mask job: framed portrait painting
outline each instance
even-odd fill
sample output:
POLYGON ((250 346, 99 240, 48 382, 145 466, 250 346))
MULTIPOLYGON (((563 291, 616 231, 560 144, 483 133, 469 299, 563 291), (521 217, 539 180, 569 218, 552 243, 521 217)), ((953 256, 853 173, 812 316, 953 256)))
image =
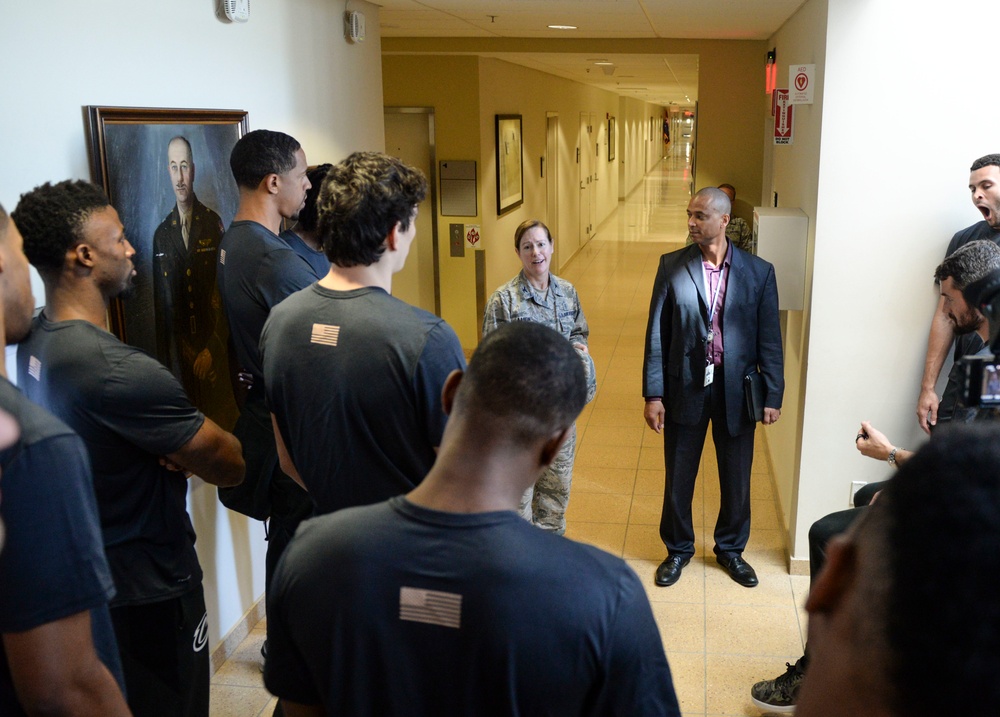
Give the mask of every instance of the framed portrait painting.
POLYGON ((611 162, 615 160, 616 152, 616 120, 613 116, 608 119, 608 134, 607 138, 608 142, 608 162, 611 162))
POLYGON ((522 125, 522 115, 501 115, 497 114, 496 119, 496 148, 497 214, 501 215, 523 203, 522 125))
POLYGON ((135 280, 130 292, 112 303, 109 319, 111 329, 120 339, 155 356, 178 378, 196 407, 229 431, 238 416, 234 395, 235 368, 229 361, 229 335, 216 282, 219 246, 224 229, 233 220, 240 197, 228 163, 233 146, 248 130, 248 113, 241 110, 208 110, 88 106, 87 119, 93 180, 105 189, 124 226, 126 236, 134 248, 135 280))

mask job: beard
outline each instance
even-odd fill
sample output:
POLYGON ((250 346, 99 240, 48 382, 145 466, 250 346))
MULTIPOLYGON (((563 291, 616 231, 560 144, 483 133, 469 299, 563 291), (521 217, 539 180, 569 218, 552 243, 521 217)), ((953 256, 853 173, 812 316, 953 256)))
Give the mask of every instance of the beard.
POLYGON ((134 276, 130 274, 125 280, 122 286, 115 296, 116 299, 126 300, 132 297, 135 292, 135 285, 134 276))
POLYGON ((960 317, 952 316, 952 320, 955 326, 953 331, 959 335, 963 335, 972 333, 976 331, 983 325, 984 317, 977 312, 970 311, 960 317))

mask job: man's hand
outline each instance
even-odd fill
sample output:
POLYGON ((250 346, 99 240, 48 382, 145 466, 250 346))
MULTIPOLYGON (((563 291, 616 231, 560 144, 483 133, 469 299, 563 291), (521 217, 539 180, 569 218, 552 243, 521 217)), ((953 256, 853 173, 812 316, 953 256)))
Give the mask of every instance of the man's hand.
POLYGON ((182 466, 170 461, 166 456, 161 456, 159 459, 159 464, 171 472, 179 472, 184 474, 185 478, 190 478, 192 474, 182 466))
POLYGON ((859 436, 856 440, 856 448, 864 455, 882 461, 886 461, 893 447, 885 435, 877 429, 874 429, 870 422, 866 421, 862 421, 861 426, 858 432, 859 436))
POLYGON ((762 422, 765 425, 770 425, 777 422, 780 417, 780 409, 774 408, 769 408, 765 407, 762 422))
POLYGON ((192 367, 195 375, 199 380, 205 380, 209 375, 212 365, 212 355, 207 347, 199 353, 194 362, 192 367))
POLYGON ((646 401, 644 411, 644 417, 647 425, 657 433, 661 433, 664 425, 665 413, 665 407, 660 399, 656 399, 646 401))
POLYGON ((579 343, 573 343, 572 346, 575 349, 580 353, 586 355, 589 353, 588 348, 585 344, 579 343))
POLYGON ((922 388, 918 400, 916 411, 919 423, 925 433, 930 433, 930 428, 936 425, 938 408, 940 400, 933 388, 922 388))

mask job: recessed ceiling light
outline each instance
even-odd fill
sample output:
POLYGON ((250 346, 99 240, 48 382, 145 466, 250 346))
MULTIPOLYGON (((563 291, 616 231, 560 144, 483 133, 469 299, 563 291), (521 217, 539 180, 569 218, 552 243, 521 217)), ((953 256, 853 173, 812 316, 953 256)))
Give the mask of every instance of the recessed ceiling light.
POLYGON ((613 62, 605 60, 601 60, 603 61, 595 61, 594 63, 595 65, 604 66, 613 66, 614 64, 613 62))
POLYGON ((573 30, 577 29, 577 26, 567 25, 549 25, 547 26, 549 29, 562 30, 573 30))

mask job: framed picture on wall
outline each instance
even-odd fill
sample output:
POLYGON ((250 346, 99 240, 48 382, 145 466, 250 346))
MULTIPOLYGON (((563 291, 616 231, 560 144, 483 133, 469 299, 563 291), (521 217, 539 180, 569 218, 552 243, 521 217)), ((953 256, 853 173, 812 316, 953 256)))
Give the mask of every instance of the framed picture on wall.
POLYGON ((497 212, 498 216, 521 205, 523 201, 522 123, 522 115, 498 115, 496 117, 496 156, 497 212))
POLYGON ((616 152, 616 120, 613 116, 608 119, 608 161, 611 162, 615 160, 616 152))
POLYGON ((240 196, 229 166, 230 153, 238 140, 248 131, 248 113, 241 110, 172 109, 87 106, 87 125, 93 181, 105 189, 125 228, 125 234, 135 250, 136 277, 128 298, 118 297, 110 307, 109 326, 118 337, 158 358, 181 382, 193 404, 227 430, 231 430, 238 414, 234 397, 235 366, 230 366, 228 346, 229 335, 216 283, 219 245, 225 227, 233 220, 240 196))

